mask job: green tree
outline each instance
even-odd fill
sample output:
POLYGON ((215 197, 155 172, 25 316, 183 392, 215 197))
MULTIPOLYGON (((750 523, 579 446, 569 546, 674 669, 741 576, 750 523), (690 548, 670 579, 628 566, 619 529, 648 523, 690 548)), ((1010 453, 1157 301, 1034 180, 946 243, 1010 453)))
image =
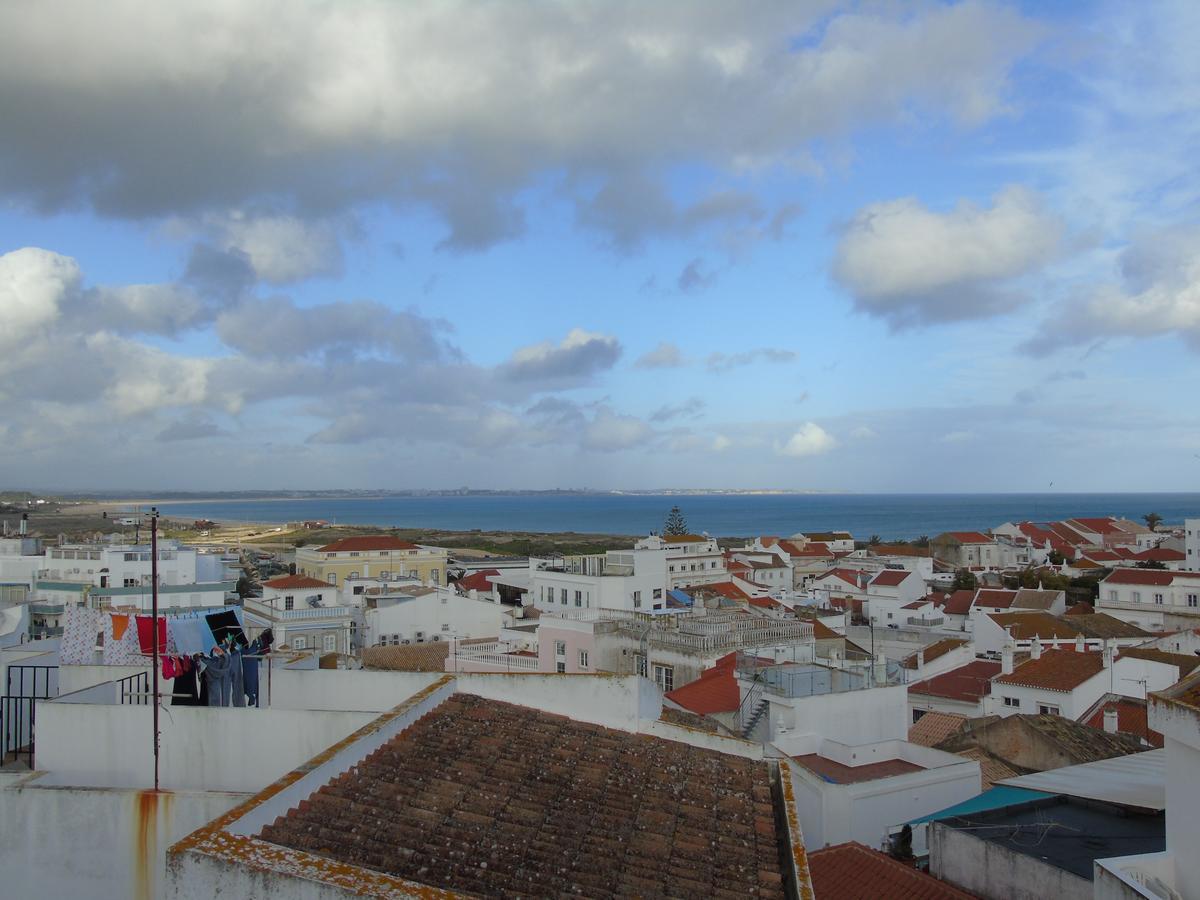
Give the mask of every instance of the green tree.
POLYGON ((954 590, 973 590, 977 588, 977 580, 975 575, 966 569, 960 569, 956 572, 953 587, 954 590))
POLYGON ((930 537, 927 535, 922 535, 912 542, 914 546, 921 547, 928 547, 930 542, 930 537))
POLYGON ((687 522, 677 504, 671 508, 664 525, 663 531, 663 535, 670 536, 684 535, 689 533, 687 522))
POLYGON ((1054 565, 1061 565, 1066 561, 1064 556, 1059 550, 1051 550, 1048 555, 1048 562, 1054 565))
POLYGON ((1160 561, 1154 560, 1146 560, 1137 563, 1135 567, 1143 569, 1153 569, 1162 570, 1166 569, 1166 565, 1160 561))
POLYGON ((879 545, 882 541, 881 537, 877 534, 873 534, 869 537, 867 542, 868 546, 874 546, 879 545))
POLYGON ((1157 526, 1163 521, 1162 516, 1155 512, 1151 512, 1142 517, 1152 532, 1157 530, 1157 526))

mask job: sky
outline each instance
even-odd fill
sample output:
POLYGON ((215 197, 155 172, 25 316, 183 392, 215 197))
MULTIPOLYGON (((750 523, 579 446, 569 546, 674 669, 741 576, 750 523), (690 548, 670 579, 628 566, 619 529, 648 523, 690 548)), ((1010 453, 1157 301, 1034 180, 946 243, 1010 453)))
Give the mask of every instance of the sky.
POLYGON ((1200 3, 1179 2, 731 2, 649 3, 622 0, 245 2, 37 1, 0 5, 0 486, 49 489, 766 488, 865 491, 1197 491, 1200 473, 1200 3))

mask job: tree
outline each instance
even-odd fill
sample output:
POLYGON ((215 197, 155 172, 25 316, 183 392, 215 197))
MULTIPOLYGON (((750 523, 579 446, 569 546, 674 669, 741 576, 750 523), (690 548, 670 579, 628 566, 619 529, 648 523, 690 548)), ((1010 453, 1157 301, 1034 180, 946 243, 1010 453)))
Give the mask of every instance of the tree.
POLYGON ((1146 560, 1136 563, 1136 567, 1142 569, 1147 569, 1166 570, 1166 564, 1156 560, 1146 560))
POLYGON ((687 522, 677 504, 671 508, 664 525, 663 532, 664 536, 675 536, 689 534, 687 522))
POLYGON ((1151 512, 1142 517, 1152 532, 1156 531, 1158 526, 1163 520, 1162 516, 1155 512, 1151 512))
POLYGON ((1051 550, 1048 555, 1048 562, 1054 565, 1063 565, 1065 562, 1065 557, 1059 550, 1051 550))
POLYGON ((929 546, 930 538, 928 535, 922 535, 912 542, 914 546, 924 548, 929 546))
POLYGON ((953 590, 973 590, 977 588, 977 580, 975 575, 966 569, 959 569, 955 574, 953 586, 953 590))
POLYGON ((878 545, 883 542, 881 538, 878 534, 874 534, 869 537, 867 542, 868 546, 874 546, 878 545))

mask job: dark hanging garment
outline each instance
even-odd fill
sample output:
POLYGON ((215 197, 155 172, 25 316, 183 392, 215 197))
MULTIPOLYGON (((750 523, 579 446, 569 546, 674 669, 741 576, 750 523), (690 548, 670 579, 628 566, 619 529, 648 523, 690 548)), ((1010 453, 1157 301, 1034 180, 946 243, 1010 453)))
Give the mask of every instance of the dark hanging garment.
POLYGON ((231 698, 231 672, 230 657, 226 654, 209 656, 205 660, 204 677, 209 693, 209 706, 229 706, 231 698))
POLYGON ((218 645, 223 644, 227 636, 232 636, 237 643, 243 647, 247 645, 248 641, 235 613, 231 609, 206 615, 206 619, 218 645))
POLYGON ((189 670, 174 679, 172 686, 172 693, 171 706, 194 706, 207 705, 207 692, 204 688, 197 667, 193 666, 189 670))
POLYGON ((242 651, 235 649, 229 654, 230 664, 230 695, 231 705, 235 707, 245 707, 246 701, 243 684, 243 672, 242 651))
POLYGON ((250 655, 259 652, 258 648, 252 645, 252 648, 242 655, 243 687, 247 700, 247 706, 259 707, 259 659, 250 655))

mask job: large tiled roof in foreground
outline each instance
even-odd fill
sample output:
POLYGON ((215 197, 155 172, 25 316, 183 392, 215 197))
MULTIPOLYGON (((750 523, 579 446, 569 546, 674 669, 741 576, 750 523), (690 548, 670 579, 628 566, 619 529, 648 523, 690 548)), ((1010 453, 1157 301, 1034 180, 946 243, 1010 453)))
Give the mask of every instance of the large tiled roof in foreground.
POLYGON ((815 895, 820 900, 863 900, 881 898, 892 900, 971 900, 974 896, 855 841, 828 847, 807 855, 815 895))
POLYGON ((781 867, 766 764, 685 744, 603 728, 523 707, 458 693, 262 831, 263 840, 436 887, 491 896, 585 896, 783 897, 781 867))

